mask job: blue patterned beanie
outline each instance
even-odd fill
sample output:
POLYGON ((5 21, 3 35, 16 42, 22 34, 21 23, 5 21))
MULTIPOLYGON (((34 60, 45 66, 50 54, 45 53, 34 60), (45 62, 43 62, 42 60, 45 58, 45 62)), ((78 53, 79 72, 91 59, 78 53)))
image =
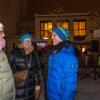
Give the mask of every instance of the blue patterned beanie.
POLYGON ((69 33, 65 28, 61 27, 56 27, 53 29, 53 33, 54 32, 59 36, 62 41, 69 40, 70 40, 70 34, 69 33))
POLYGON ((28 38, 32 39, 32 35, 27 32, 23 33, 23 34, 19 40, 20 44, 21 43, 25 40, 24 39, 28 38))

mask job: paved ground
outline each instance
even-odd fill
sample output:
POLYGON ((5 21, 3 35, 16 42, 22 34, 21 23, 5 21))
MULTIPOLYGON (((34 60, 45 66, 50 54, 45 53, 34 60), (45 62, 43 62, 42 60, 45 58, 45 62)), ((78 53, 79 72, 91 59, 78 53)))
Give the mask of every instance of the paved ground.
POLYGON ((94 80, 89 78, 87 79, 79 80, 78 83, 78 87, 76 95, 76 99, 74 100, 100 100, 100 79, 94 80))
MULTIPOLYGON (((75 100, 100 100, 100 79, 94 80, 90 78, 85 78, 87 79, 79 80, 78 82, 78 86, 76 94, 76 96, 75 100)), ((44 100, 43 95, 43 93, 40 99, 40 100, 44 100)))

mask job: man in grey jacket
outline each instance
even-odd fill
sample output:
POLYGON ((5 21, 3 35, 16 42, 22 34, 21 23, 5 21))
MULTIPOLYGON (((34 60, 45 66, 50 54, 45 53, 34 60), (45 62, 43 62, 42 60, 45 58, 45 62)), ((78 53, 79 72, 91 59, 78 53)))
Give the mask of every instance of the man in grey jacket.
POLYGON ((6 54, 4 53, 2 49, 5 47, 5 41, 4 36, 5 38, 4 31, 4 27, 2 23, 0 23, 0 100, 15 100, 15 87, 13 75, 10 67, 8 61, 6 54))

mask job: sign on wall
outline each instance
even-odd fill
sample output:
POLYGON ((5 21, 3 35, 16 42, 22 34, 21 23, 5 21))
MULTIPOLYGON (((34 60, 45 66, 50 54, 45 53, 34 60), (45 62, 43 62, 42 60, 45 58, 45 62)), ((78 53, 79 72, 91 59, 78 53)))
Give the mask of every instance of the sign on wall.
POLYGON ((98 29, 94 31, 94 38, 100 38, 100 29, 98 29))

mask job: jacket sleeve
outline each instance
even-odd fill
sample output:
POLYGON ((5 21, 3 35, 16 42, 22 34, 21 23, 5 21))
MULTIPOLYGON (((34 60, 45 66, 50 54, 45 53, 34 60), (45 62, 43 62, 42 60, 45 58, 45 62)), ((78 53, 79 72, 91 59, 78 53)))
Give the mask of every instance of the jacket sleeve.
POLYGON ((63 78, 64 76, 63 81, 63 89, 65 93, 63 94, 67 94, 65 96, 66 98, 73 97, 74 92, 76 91, 77 83, 77 78, 78 64, 77 58, 74 56, 70 55, 65 59, 63 73, 64 71, 63 75, 64 73, 63 78))
POLYGON ((38 69, 42 68, 41 67, 40 59, 37 52, 34 52, 35 57, 36 61, 36 68, 38 69))
POLYGON ((16 67, 14 54, 13 52, 10 52, 8 56, 8 60, 12 71, 14 74, 16 71, 16 67))

